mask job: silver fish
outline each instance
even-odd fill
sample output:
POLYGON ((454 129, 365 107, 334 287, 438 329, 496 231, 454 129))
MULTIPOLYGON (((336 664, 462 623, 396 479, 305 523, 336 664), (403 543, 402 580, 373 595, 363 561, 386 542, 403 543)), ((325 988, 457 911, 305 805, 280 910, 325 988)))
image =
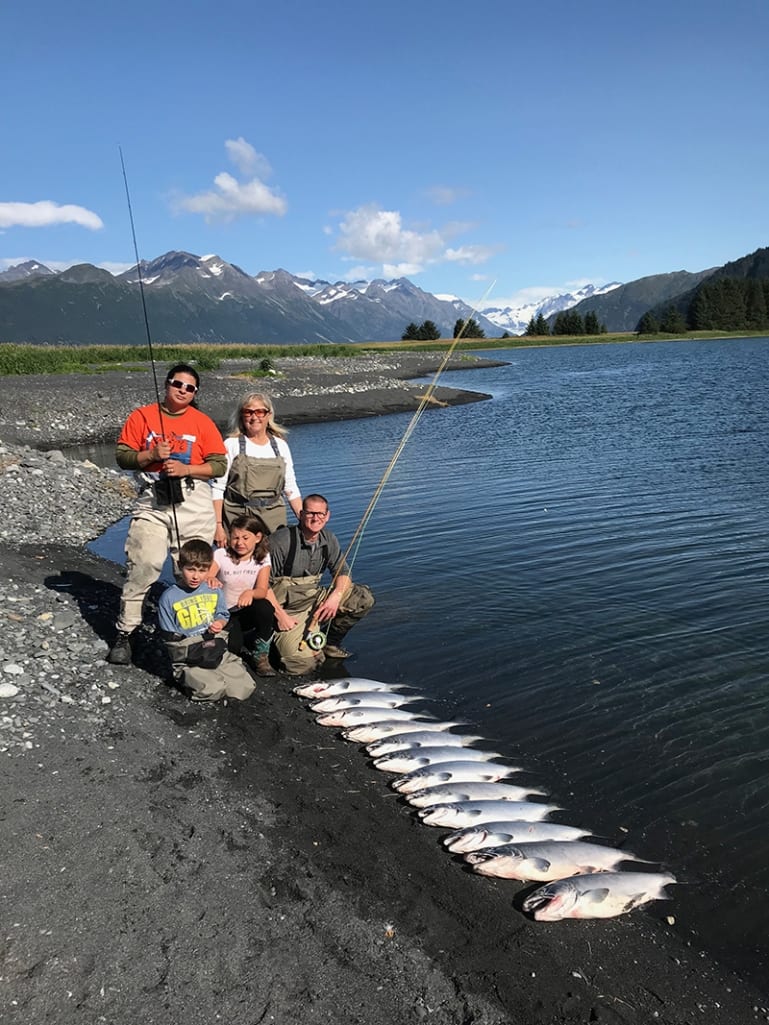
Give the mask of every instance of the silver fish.
POLYGON ((486 783, 498 782, 521 771, 513 766, 506 766, 496 763, 454 760, 416 769, 390 783, 392 788, 404 794, 437 787, 447 784, 486 783))
POLYGON ((521 801, 486 800, 432 806, 420 809, 418 814, 424 824, 455 829, 480 825, 501 820, 507 815, 513 820, 539 821, 546 818, 551 812, 563 810, 559 807, 535 802, 521 801))
POLYGON ((301 697, 320 699, 355 692, 394 692, 404 689, 408 689, 404 685, 387 683, 360 678, 346 678, 337 680, 318 680, 295 687, 292 692, 301 697))
POLYGON ((474 801, 524 802, 530 795, 542 795, 542 791, 533 788, 517 786, 505 783, 481 782, 468 782, 466 783, 446 783, 404 794, 407 801, 414 807, 423 808, 435 805, 458 804, 474 801))
POLYGON ((365 692, 324 698, 312 703, 308 708, 315 713, 321 713, 359 707, 378 708, 394 708, 422 700, 424 700, 416 696, 409 696, 388 692, 365 692))
POLYGON ((420 731, 430 730, 440 732, 447 731, 455 726, 464 725, 460 722, 448 722, 416 719, 410 722, 390 720, 349 728, 342 734, 345 739, 358 743, 368 744, 391 735, 420 731))
POLYGON ((665 886, 677 882, 672 875, 665 874, 630 872, 602 872, 597 874, 578 875, 548 883, 538 888, 526 898, 523 904, 523 911, 533 914, 536 921, 555 921, 567 918, 587 919, 616 917, 650 901, 658 899, 668 899, 668 895, 664 892, 665 886))
POLYGON ((589 831, 581 828, 546 821, 534 822, 519 820, 502 820, 497 822, 490 822, 481 826, 459 829, 443 839, 444 844, 450 852, 461 854, 507 844, 548 840, 570 841, 591 835, 589 831))
POLYGON ((398 733, 375 741, 369 744, 367 750, 372 757, 377 757, 396 752, 412 752, 417 750, 429 753, 428 749, 438 747, 447 747, 464 748, 471 744, 484 739, 480 736, 449 733, 445 731, 426 730, 409 733, 398 733))
POLYGON ((520 880, 553 881, 576 875, 612 871, 623 861, 640 861, 632 853, 592 843, 547 840, 498 846, 465 854, 465 860, 473 866, 473 870, 482 875, 520 880))
POLYGON ((425 720, 420 713, 401 708, 390 708, 386 709, 363 706, 359 706, 326 713, 316 716, 316 722, 324 726, 350 728, 359 725, 370 725, 386 721, 390 722, 418 720, 424 724, 425 720))
POLYGON ((462 748, 455 746, 438 746, 430 748, 405 748, 374 759, 374 767, 382 771, 398 773, 411 773, 434 766, 443 767, 445 763, 458 761, 484 764, 498 758, 504 758, 502 754, 470 748, 462 748))

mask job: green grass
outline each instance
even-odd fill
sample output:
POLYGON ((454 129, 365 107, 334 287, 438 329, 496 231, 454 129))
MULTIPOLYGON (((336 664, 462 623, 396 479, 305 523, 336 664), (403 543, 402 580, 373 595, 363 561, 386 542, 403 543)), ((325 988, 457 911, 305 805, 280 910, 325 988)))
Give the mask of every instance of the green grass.
MULTIPOLYGON (((178 362, 187 362, 204 371, 216 370, 224 359, 240 359, 260 363, 249 374, 259 377, 269 376, 269 365, 277 358, 307 356, 319 358, 352 357, 365 359, 381 352, 445 352, 454 340, 444 339, 433 342, 416 341, 405 342, 399 341, 370 343, 261 346, 238 344, 209 345, 201 344, 154 346, 155 361, 163 366, 178 362)), ((149 358, 145 346, 58 346, 0 343, 0 375, 98 373, 119 367, 125 371, 144 371, 149 358)), ((457 351, 508 349, 537 346, 579 345, 624 342, 764 336, 766 332, 731 332, 701 331, 682 334, 660 334, 639 336, 633 332, 603 334, 596 336, 555 336, 460 340, 456 346, 457 351)))

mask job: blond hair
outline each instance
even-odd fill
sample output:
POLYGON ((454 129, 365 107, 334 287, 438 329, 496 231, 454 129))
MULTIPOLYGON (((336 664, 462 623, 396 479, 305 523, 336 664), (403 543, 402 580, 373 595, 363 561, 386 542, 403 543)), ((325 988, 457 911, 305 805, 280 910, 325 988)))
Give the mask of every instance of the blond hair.
POLYGON ((265 392, 250 392, 241 398, 230 419, 228 436, 233 437, 244 433, 244 428, 242 416, 244 408, 253 404, 258 404, 269 410, 266 427, 267 433, 284 439, 288 432, 286 428, 276 422, 274 418, 275 414, 274 405, 271 399, 265 392))

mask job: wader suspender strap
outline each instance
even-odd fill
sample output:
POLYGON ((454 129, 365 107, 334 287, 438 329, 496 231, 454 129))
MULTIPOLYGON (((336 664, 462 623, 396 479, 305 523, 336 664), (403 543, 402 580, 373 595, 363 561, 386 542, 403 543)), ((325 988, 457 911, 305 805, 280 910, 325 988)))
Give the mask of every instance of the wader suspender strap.
MULTIPOLYGON (((280 458, 280 453, 275 439, 273 435, 269 434, 268 439, 274 454, 275 458, 280 458)), ((241 433, 239 436, 239 455, 246 455, 246 437, 241 433)))
MULTIPOLYGON (((298 547, 299 526, 292 526, 290 529, 290 540, 286 563, 284 567, 284 575, 291 577, 295 575, 292 571, 294 567, 294 561, 298 547)), ((328 563, 328 544, 324 541, 320 549, 324 562, 328 563)), ((320 574, 321 576, 325 567, 321 567, 320 574)))

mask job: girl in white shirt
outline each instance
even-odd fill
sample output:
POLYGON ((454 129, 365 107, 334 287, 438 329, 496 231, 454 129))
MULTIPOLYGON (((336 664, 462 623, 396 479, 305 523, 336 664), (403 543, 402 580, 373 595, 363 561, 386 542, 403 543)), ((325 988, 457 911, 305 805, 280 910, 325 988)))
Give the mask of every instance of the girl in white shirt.
POLYGON ((269 532, 260 517, 248 513, 235 518, 231 524, 229 544, 214 551, 211 576, 207 579, 210 586, 223 588, 225 602, 230 611, 229 649, 238 655, 253 654, 255 671, 261 676, 276 676, 270 664, 269 653, 274 627, 274 605, 268 598, 271 566, 267 537, 269 532))

